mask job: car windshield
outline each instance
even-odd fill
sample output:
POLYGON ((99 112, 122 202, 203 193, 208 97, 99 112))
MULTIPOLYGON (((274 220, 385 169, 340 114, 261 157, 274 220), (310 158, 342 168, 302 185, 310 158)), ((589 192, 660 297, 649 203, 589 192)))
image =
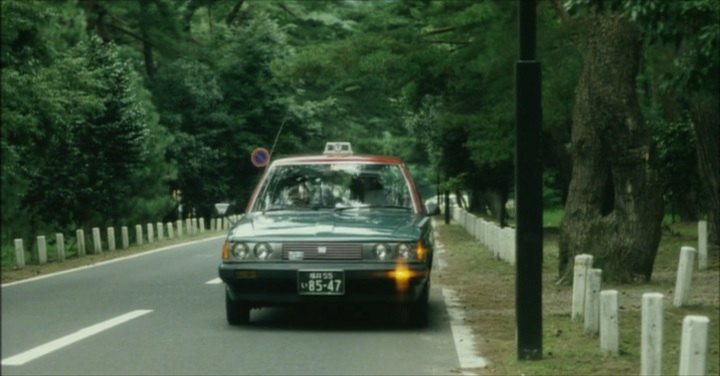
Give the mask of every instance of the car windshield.
POLYGON ((272 168, 261 190, 254 207, 254 211, 301 210, 319 210, 324 209, 341 210, 371 208, 379 208, 411 210, 413 206, 408 186, 400 166, 395 164, 346 163, 279 165, 272 168))

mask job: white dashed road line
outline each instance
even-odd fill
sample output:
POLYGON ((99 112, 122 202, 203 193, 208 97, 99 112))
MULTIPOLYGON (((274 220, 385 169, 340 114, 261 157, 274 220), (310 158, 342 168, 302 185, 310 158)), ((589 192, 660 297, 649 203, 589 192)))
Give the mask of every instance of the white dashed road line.
POLYGON ((73 333, 57 339, 21 353, 2 360, 2 366, 19 366, 79 341, 126 322, 152 312, 152 310, 136 310, 79 330, 73 333))

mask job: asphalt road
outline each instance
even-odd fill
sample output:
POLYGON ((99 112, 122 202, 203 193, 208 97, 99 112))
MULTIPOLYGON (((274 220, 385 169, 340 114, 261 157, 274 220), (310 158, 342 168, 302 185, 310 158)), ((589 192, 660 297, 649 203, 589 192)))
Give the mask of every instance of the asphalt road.
POLYGON ((426 329, 406 329, 393 320, 392 312, 381 310, 361 311, 328 307, 312 309, 273 308, 252 311, 250 327, 231 327, 226 323, 224 309, 224 286, 216 281, 222 238, 213 238, 52 277, 8 286, 2 287, 2 375, 78 375, 247 374, 316 375, 325 374, 380 375, 419 375, 456 374, 460 366, 444 301, 437 283, 433 284, 429 325, 426 329))

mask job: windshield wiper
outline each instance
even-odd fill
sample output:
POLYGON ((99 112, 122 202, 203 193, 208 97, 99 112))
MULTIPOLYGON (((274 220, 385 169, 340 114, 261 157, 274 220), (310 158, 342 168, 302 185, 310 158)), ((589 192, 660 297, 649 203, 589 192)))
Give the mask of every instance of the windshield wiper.
POLYGON ((400 209, 409 211, 412 210, 410 207, 394 205, 365 205, 361 206, 355 206, 337 207, 333 210, 338 211, 342 211, 352 209, 400 209))
POLYGON ((412 210, 411 208, 406 206, 392 205, 370 205, 366 207, 373 209, 377 208, 390 209, 397 209, 412 210))
POLYGON ((337 208, 330 206, 315 205, 311 207, 311 209, 316 211, 322 209, 337 209, 337 208))
POLYGON ((291 210, 291 208, 286 206, 275 206, 277 207, 272 207, 266 208, 262 210, 263 213, 268 212, 280 211, 291 210))

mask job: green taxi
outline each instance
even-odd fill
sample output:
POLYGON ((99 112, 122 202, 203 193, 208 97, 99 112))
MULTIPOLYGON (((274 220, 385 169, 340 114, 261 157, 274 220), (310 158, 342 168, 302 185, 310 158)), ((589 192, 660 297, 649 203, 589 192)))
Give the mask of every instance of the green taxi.
POLYGON ((354 155, 350 143, 327 143, 324 154, 277 159, 270 164, 254 191, 245 212, 230 230, 223 247, 219 274, 226 287, 226 319, 232 326, 250 323, 250 310, 261 307, 305 303, 342 303, 365 304, 388 303, 397 307, 402 321, 412 326, 424 326, 427 321, 430 278, 434 247, 432 225, 409 170, 399 158, 384 156, 354 155))

